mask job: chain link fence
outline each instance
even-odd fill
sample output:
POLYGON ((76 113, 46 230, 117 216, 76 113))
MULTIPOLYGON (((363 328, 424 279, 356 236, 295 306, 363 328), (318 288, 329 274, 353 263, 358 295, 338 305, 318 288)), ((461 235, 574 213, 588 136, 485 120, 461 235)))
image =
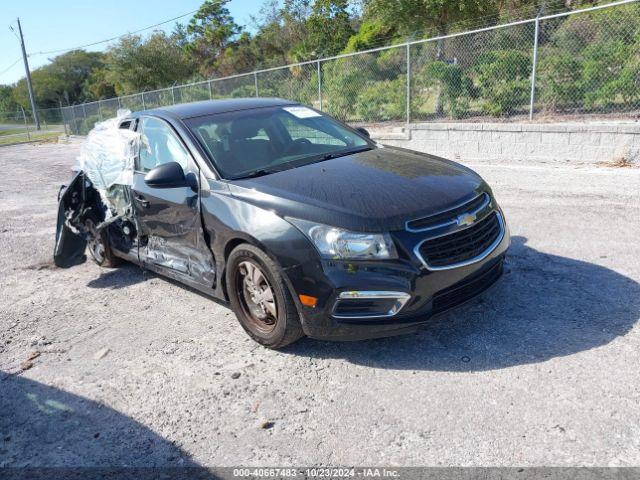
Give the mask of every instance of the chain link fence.
MULTIPOLYGON (((291 99, 320 109, 348 122, 361 123, 400 123, 438 121, 464 121, 579 120, 587 118, 638 118, 640 114, 640 1, 623 0, 607 5, 535 18, 487 28, 274 68, 94 102, 42 111, 41 116, 44 123, 73 134, 86 134, 96 122, 114 116, 118 109, 142 110, 198 100, 260 96, 291 99)), ((24 123, 24 115, 0 114, 0 123, 15 124, 24 123)))
POLYGON ((12 112, 0 112, 0 146, 36 141, 52 140, 56 139, 61 135, 68 133, 67 126, 62 116, 62 112, 61 108, 43 109, 38 110, 38 114, 40 121, 40 129, 37 129, 31 111, 19 108, 12 112))

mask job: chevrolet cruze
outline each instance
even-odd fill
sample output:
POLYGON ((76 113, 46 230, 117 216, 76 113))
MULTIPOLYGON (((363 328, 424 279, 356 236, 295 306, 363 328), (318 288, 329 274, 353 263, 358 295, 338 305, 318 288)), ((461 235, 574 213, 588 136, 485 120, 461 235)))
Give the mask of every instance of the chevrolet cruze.
POLYGON ((119 186, 120 211, 100 201, 101 193, 81 170, 61 196, 55 254, 56 264, 65 267, 77 263, 86 246, 97 264, 111 268, 122 260, 130 261, 229 303, 244 330, 257 342, 271 348, 283 347, 305 336, 333 340, 364 339, 412 332, 436 315, 463 303, 490 287, 502 275, 503 263, 510 240, 504 216, 489 186, 469 168, 428 154, 377 144, 364 129, 354 129, 316 110, 291 101, 255 98, 199 102, 134 113, 118 120, 118 129, 140 135, 130 180, 119 186))

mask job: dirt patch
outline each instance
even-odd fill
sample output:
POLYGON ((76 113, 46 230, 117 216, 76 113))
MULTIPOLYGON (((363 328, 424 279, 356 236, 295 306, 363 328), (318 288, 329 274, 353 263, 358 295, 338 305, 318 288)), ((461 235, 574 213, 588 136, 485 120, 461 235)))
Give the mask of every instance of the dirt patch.
POLYGON ((264 349, 250 340, 227 308, 187 289, 130 265, 103 271, 89 261, 69 270, 51 268, 58 186, 66 181, 78 151, 76 145, 26 145, 0 149, 0 163, 7 174, 0 178, 0 219, 10 232, 29 232, 29 236, 0 234, 0 438, 11 438, 1 444, 0 466, 134 466, 396 465, 481 466, 599 465, 628 466, 639 465, 640 317, 640 169, 529 165, 476 165, 503 207, 513 240, 504 277, 484 296, 430 322, 419 334, 366 342, 334 343, 305 339, 280 353, 264 349), (22 362, 32 362, 27 370, 20 370, 22 362))

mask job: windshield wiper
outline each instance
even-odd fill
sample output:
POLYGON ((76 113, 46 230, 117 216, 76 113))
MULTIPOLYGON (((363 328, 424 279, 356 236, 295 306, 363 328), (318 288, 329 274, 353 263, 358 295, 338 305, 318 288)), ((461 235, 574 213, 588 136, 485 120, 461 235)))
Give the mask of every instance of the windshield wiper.
POLYGON ((374 149, 373 147, 367 146, 360 148, 351 150, 331 152, 321 155, 315 162, 328 160, 366 151, 374 149))
POLYGON ((374 149, 370 146, 366 146, 357 149, 336 151, 318 155, 313 157, 311 161, 307 158, 300 159, 305 162, 298 165, 296 161, 283 164, 280 168, 260 168, 231 178, 231 180, 254 178, 280 172, 289 169, 320 162, 340 157, 374 149))
POLYGON ((238 176, 232 177, 232 180, 246 179, 250 178, 254 178, 271 174, 276 173, 282 171, 282 169, 257 169, 238 176))

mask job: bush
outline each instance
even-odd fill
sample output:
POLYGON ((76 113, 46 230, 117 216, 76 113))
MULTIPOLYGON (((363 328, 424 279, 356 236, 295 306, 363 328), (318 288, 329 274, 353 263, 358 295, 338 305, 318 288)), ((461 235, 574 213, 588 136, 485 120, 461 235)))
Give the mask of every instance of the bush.
POLYGON ((77 120, 77 125, 74 133, 80 135, 87 135, 90 130, 94 128, 95 124, 101 121, 99 115, 90 115, 85 118, 77 120))
MULTIPOLYGON (((580 55, 585 48, 615 38, 629 43, 640 28, 640 4, 636 3, 591 13, 574 15, 562 20, 552 21, 551 24, 556 23, 555 31, 549 33, 549 39, 552 44, 566 53, 580 55)), ((543 31, 547 30, 547 21, 543 21, 543 31)))
POLYGON ((355 112, 359 120, 372 121, 379 121, 398 120, 404 118, 406 105, 405 94, 406 76, 402 75, 394 80, 387 80, 375 82, 370 82, 361 89, 357 96, 355 104, 355 112))
POLYGON ((318 100, 318 81, 315 65, 304 65, 258 74, 258 83, 259 95, 262 97, 278 97, 286 99, 298 101, 302 103, 311 105, 318 100))
POLYGON ((436 87, 439 92, 441 104, 444 112, 451 118, 460 118, 469 112, 469 100, 474 97, 475 93, 472 81, 465 73, 463 69, 458 65, 454 65, 439 61, 434 61, 426 64, 416 75, 415 84, 420 87, 436 87))
POLYGON ((367 76, 362 69, 358 69, 353 63, 350 58, 346 58, 325 63, 322 67, 322 81, 323 109, 332 115, 344 120, 350 119, 353 115, 355 111, 355 103, 359 90, 359 86, 366 85, 368 80, 367 76))
POLYGON ((623 73, 626 63, 633 53, 633 46, 624 43, 620 40, 614 40, 595 43, 586 48, 583 55, 583 87, 586 92, 585 105, 592 108, 598 104, 606 104, 614 101, 618 93, 619 76, 623 73))
MULTIPOLYGON (((202 84, 198 85, 194 85, 187 87, 183 87, 176 91, 176 102, 191 102, 196 101, 209 100, 209 90, 207 84, 202 84)), ((166 98, 172 94, 168 92, 161 101, 168 102, 164 104, 169 104, 172 102, 172 98, 166 98)))
POLYGON ((232 98, 236 98, 255 97, 256 93, 255 84, 247 85, 243 85, 236 88, 232 90, 228 96, 232 98))
MULTIPOLYGON (((612 89, 616 94, 620 94, 625 103, 629 104, 640 101, 640 55, 636 54, 636 56, 629 59, 617 79, 614 80, 611 84, 612 89)), ((640 49, 640 42, 638 42, 638 46, 640 49)))
POLYGON ((482 109, 488 114, 496 116, 506 116, 514 113, 528 102, 530 91, 530 83, 531 61, 530 55, 516 50, 504 50, 500 51, 491 51, 481 55, 474 68, 477 78, 479 93, 483 101, 482 109))
POLYGON ((574 56, 569 54, 556 51, 549 51, 544 53, 540 62, 538 70, 539 74, 537 82, 540 90, 540 100, 546 109, 553 111, 565 106, 570 106, 581 105, 584 98, 584 92, 582 78, 582 62, 574 56))

